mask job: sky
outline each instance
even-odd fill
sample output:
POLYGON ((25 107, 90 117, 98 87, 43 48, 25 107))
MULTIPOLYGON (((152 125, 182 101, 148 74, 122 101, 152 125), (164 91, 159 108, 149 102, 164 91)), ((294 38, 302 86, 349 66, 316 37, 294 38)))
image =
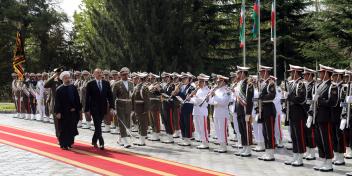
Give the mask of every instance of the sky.
POLYGON ((60 4, 59 5, 62 10, 66 13, 69 19, 69 21, 68 23, 64 23, 65 28, 70 31, 72 30, 73 22, 73 15, 75 11, 79 11, 79 5, 81 4, 81 0, 59 0, 60 4))

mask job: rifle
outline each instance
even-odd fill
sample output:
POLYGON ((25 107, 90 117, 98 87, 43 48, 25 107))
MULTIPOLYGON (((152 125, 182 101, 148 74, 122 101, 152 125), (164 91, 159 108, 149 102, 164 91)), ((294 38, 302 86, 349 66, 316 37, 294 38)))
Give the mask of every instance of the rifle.
POLYGON ((217 86, 210 90, 206 97, 204 99, 199 106, 200 107, 207 101, 208 101, 212 93, 214 92, 219 88, 221 87, 217 85, 217 86))
POLYGON ((262 105, 262 101, 259 97, 261 92, 262 92, 261 84, 260 71, 260 67, 258 63, 257 74, 257 80, 258 94, 259 94, 258 97, 258 101, 257 99, 258 103, 258 119, 261 119, 262 105))
MULTIPOLYGON (((317 102, 315 101, 313 101, 313 122, 311 123, 315 124, 316 114, 317 106, 317 102)), ((317 81, 317 75, 315 75, 314 84, 314 94, 312 95, 317 96, 317 86, 318 88, 317 81)), ((316 69, 315 71, 317 71, 314 73, 318 73, 318 68, 317 59, 316 61, 316 69)))
MULTIPOLYGON (((348 127, 349 127, 349 123, 351 110, 351 103, 348 103, 347 106, 347 124, 346 122, 347 126, 348 127)), ((348 94, 346 95, 351 96, 352 90, 352 88, 350 80, 349 81, 348 85, 349 87, 348 94)))
MULTIPOLYGON (((288 87, 291 87, 287 84, 289 84, 287 78, 287 73, 286 62, 285 60, 284 71, 284 81, 285 79, 284 87, 287 94, 289 95, 292 91, 288 90, 291 89, 288 87)), ((285 124, 287 122, 289 122, 289 112, 290 114, 289 102, 287 98, 285 98, 286 114, 285 124)))

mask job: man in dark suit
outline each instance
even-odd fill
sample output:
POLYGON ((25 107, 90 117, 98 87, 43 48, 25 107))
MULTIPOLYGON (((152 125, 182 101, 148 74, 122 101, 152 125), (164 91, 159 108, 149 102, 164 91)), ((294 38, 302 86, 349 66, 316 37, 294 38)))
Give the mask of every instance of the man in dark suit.
POLYGON ((102 135, 102 131, 101 127, 102 121, 104 117, 107 113, 111 113, 113 112, 113 101, 112 92, 109 81, 102 80, 102 73, 101 69, 97 68, 98 69, 95 69, 93 74, 95 79, 94 79, 87 83, 86 92, 86 98, 85 111, 88 116, 92 115, 95 128, 95 131, 92 140, 92 145, 97 148, 97 140, 99 140, 100 148, 104 150, 104 141, 102 135), (107 111, 108 107, 106 106, 109 106, 110 111, 108 112, 107 111))

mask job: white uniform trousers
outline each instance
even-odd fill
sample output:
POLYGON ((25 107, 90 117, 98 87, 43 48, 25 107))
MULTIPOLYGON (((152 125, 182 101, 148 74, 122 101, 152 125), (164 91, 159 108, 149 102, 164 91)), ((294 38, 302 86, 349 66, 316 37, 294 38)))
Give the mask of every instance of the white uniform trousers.
POLYGON ((199 138, 200 138, 202 142, 209 142, 208 139, 208 135, 207 120, 207 116, 195 115, 194 114, 195 125, 196 131, 199 136, 199 138))
POLYGON ((215 133, 216 131, 217 140, 219 143, 223 143, 227 144, 227 137, 228 119, 227 117, 214 117, 215 133))

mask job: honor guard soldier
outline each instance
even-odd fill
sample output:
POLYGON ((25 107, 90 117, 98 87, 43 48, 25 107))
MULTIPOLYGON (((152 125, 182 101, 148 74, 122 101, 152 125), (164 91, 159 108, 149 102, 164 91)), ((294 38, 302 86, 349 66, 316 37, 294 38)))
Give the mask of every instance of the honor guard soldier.
POLYGON ((147 73, 138 73, 137 76, 138 80, 137 84, 134 88, 132 95, 132 111, 135 113, 138 123, 139 130, 138 128, 139 136, 139 142, 134 143, 134 145, 143 146, 145 146, 145 140, 147 135, 148 123, 148 117, 150 105, 150 102, 148 88, 144 84, 148 75, 147 73))
POLYGON ((74 71, 74 80, 73 85, 77 88, 79 88, 82 81, 81 76, 81 72, 79 71, 74 71))
POLYGON ((127 131, 125 130, 129 130, 130 126, 130 119, 132 107, 131 97, 133 90, 133 83, 128 80, 128 76, 130 72, 128 68, 127 67, 123 67, 120 71, 121 80, 116 83, 113 87, 113 96, 115 100, 115 108, 117 113, 121 138, 120 144, 124 146, 125 148, 129 148, 131 146, 128 140, 127 135, 127 131))
POLYGON ((352 92, 352 88, 351 84, 352 80, 352 72, 346 70, 344 78, 344 84, 343 89, 347 89, 346 92, 347 90, 345 101, 343 108, 342 114, 341 116, 342 118, 340 126, 340 129, 344 129, 346 138, 346 152, 343 156, 347 159, 352 159, 352 149, 351 151, 352 145, 352 132, 350 123, 351 121, 351 111, 352 95, 351 97, 352 92))
MULTIPOLYGON (((110 133, 113 134, 118 134, 118 130, 119 131, 117 128, 118 124, 117 115, 115 115, 117 114, 113 115, 111 121, 112 119, 112 122, 110 126, 110 133)), ((113 87, 115 84, 116 83, 120 80, 119 72, 115 70, 111 70, 111 73, 110 71, 112 78, 110 81, 110 84, 113 90, 113 87)))
POLYGON ((337 87, 338 91, 338 99, 336 104, 332 109, 332 119, 331 119, 333 124, 332 129, 333 130, 332 135, 333 141, 334 155, 333 164, 336 165, 345 165, 344 156, 345 151, 346 153, 346 146, 344 133, 344 129, 340 129, 341 120, 341 116, 344 102, 345 103, 348 87, 347 85, 343 84, 343 77, 345 73, 345 70, 339 69, 335 69, 332 76, 332 84, 333 84, 337 87))
POLYGON ((37 83, 36 77, 37 76, 33 73, 30 74, 30 79, 27 83, 27 87, 30 93, 29 99, 30 101, 30 114, 31 114, 30 118, 31 120, 35 120, 35 116, 37 111, 37 106, 36 95, 36 91, 35 91, 37 83))
MULTIPOLYGON (((344 105, 343 107, 342 116, 341 114, 342 120, 341 119, 340 129, 345 131, 345 136, 348 136, 346 142, 346 152, 344 156, 347 159, 352 159, 352 154, 351 150, 352 146, 352 134, 351 125, 350 125, 352 121, 351 120, 351 110, 352 96, 351 98, 352 89, 351 85, 352 79, 352 72, 347 70, 345 71, 344 80, 344 89, 348 89, 344 91, 347 92, 344 105)), ((352 176, 352 172, 348 172, 350 173, 346 173, 347 176, 352 176)))
POLYGON ((307 93, 306 91, 306 87, 303 80, 302 75, 304 68, 299 66, 290 65, 290 70, 288 70, 291 74, 291 80, 289 81, 285 80, 285 88, 287 93, 285 98, 287 103, 286 108, 286 115, 289 117, 285 117, 289 120, 290 131, 292 142, 293 151, 293 155, 292 160, 286 161, 285 162, 286 165, 290 165, 296 167, 303 166, 303 155, 306 151, 306 147, 304 126, 307 114, 304 106, 306 102, 307 93))
POLYGON ((259 90, 258 106, 259 110, 259 122, 264 124, 263 125, 263 132, 265 147, 265 154, 257 159, 267 161, 273 161, 275 160, 274 156, 275 144, 274 127, 275 123, 276 111, 273 101, 275 99, 276 93, 276 87, 275 83, 271 78, 270 80, 270 75, 269 73, 271 69, 272 71, 272 67, 263 66, 259 66, 260 78, 260 82, 258 90, 259 90))
POLYGON ((19 103, 20 105, 18 97, 16 93, 18 92, 17 89, 18 89, 17 84, 17 75, 16 73, 12 73, 11 75, 12 79, 13 79, 11 84, 12 92, 12 98, 15 105, 16 111, 16 115, 12 117, 16 118, 20 118, 20 111, 19 107, 20 109, 19 103))
MULTIPOLYGON (((110 127, 112 119, 112 115, 111 113, 107 113, 104 117, 103 124, 104 128, 102 130, 103 133, 110 133, 110 127)), ((110 84, 110 71, 106 70, 104 70, 103 73, 103 78, 104 80, 109 82, 110 84)), ((110 105, 106 106, 109 107, 109 106, 110 105)), ((107 110, 108 112, 108 109, 107 110)))
POLYGON ((170 73, 165 73, 164 71, 163 76, 164 74, 165 83, 162 87, 161 94, 162 92, 162 106, 163 112, 162 121, 164 125, 166 133, 166 138, 161 142, 169 144, 170 143, 174 143, 173 136, 172 136, 175 130, 174 126, 173 113, 173 107, 175 102, 174 101, 171 95, 175 88, 175 84, 172 83, 172 78, 170 73))
POLYGON ((218 142, 221 146, 213 151, 221 153, 226 153, 227 151, 227 135, 228 137, 227 130, 229 114, 228 106, 230 101, 231 96, 231 93, 225 82, 229 80, 229 78, 221 75, 217 75, 217 83, 216 87, 211 90, 206 99, 204 102, 209 98, 209 104, 215 105, 214 106, 214 112, 213 116, 214 120, 216 134, 218 142))
POLYGON ((324 160, 322 164, 314 167, 314 170, 319 170, 325 172, 333 171, 332 164, 332 159, 334 156, 333 150, 332 131, 332 119, 331 115, 332 111, 332 107, 336 106, 338 99, 338 90, 336 85, 332 84, 331 79, 332 74, 334 69, 320 64, 320 70, 319 70, 321 82, 318 85, 313 96, 313 103, 311 107, 309 112, 309 116, 306 124, 308 128, 313 124, 317 125, 316 126, 316 140, 318 148, 319 156, 321 158, 324 160))
POLYGON ((148 88, 150 95, 150 124, 152 128, 152 133, 150 137, 148 139, 152 141, 159 141, 160 139, 160 126, 161 126, 160 122, 161 102, 161 86, 159 82, 157 82, 157 79, 160 78, 159 76, 152 73, 149 73, 149 78, 150 84, 148 87, 148 88))
MULTIPOLYGON (((304 68, 304 73, 303 71, 305 85, 307 90, 307 98, 306 102, 304 106, 306 113, 308 114, 309 109, 312 103, 312 98, 315 87, 316 81, 315 83, 314 79, 316 72, 313 70, 308 68, 304 68)), ((306 141, 305 139, 306 145, 306 152, 304 156, 305 159, 308 160, 314 160, 316 159, 315 154, 316 143, 315 140, 315 127, 313 124, 309 129, 306 125, 305 128, 305 133, 306 141)), ((305 117, 307 117, 305 121, 307 121, 308 115, 305 117)))
POLYGON ((241 151, 237 154, 238 156, 247 157, 251 156, 252 134, 251 113, 252 115, 253 104, 254 88, 253 83, 249 81, 248 77, 248 73, 249 67, 243 67, 237 66, 238 71, 237 76, 239 80, 236 90, 238 90, 236 97, 235 107, 237 115, 239 129, 241 136, 241 143, 243 147, 241 151))
POLYGON ((57 86, 58 88, 62 83, 62 82, 59 78, 60 73, 64 70, 61 67, 59 68, 54 69, 54 73, 53 74, 48 80, 44 82, 44 88, 46 88, 50 89, 49 98, 49 112, 51 116, 51 120, 53 124, 54 122, 56 136, 58 139, 59 135, 58 124, 57 118, 55 118, 54 109, 56 93, 57 86))
POLYGON ((252 75, 250 76, 252 80, 252 82, 255 88, 254 89, 253 104, 252 117, 254 118, 253 125, 254 137, 257 144, 257 145, 254 149, 253 147, 253 151, 258 152, 264 152, 265 150, 265 146, 263 132, 263 124, 258 122, 259 118, 258 97, 259 97, 258 86, 258 75, 252 75))
POLYGON ((237 118, 237 114, 235 114, 235 89, 237 82, 237 74, 234 72, 230 72, 230 77, 229 75, 230 83, 230 90, 232 90, 231 94, 231 98, 230 102, 229 107, 230 114, 232 118, 230 118, 232 128, 234 129, 234 139, 232 139, 233 141, 238 142, 238 135, 241 135, 239 134, 237 118))
POLYGON ((49 100, 50 102, 49 97, 49 92, 50 90, 44 87, 45 82, 48 80, 49 74, 47 72, 43 72, 42 74, 43 80, 44 94, 44 98, 43 98, 44 100, 45 112, 43 120, 44 123, 48 123, 49 121, 49 100))
POLYGON ((180 122, 179 120, 181 132, 183 140, 179 145, 184 146, 190 146, 191 144, 190 138, 191 139, 192 138, 193 126, 193 118, 192 114, 193 108, 193 104, 189 102, 190 98, 190 94, 196 89, 191 84, 192 75, 185 73, 181 73, 181 83, 179 87, 179 90, 176 96, 179 102, 181 107, 180 110, 180 122))
POLYGON ((25 113, 24 119, 26 120, 30 119, 31 110, 30 105, 30 92, 28 88, 28 83, 30 80, 30 75, 29 73, 25 73, 24 75, 23 86, 23 98, 25 113))
POLYGON ((195 120, 195 128, 199 137, 201 141, 201 145, 197 146, 197 149, 209 149, 209 140, 208 138, 209 134, 207 125, 208 109, 208 104, 209 103, 205 102, 201 104, 204 99, 205 99, 209 92, 209 89, 206 83, 209 79, 209 76, 208 76, 204 74, 200 74, 197 78, 198 81, 197 85, 198 84, 195 91, 193 91, 190 95, 190 103, 194 104, 192 114, 195 120))
POLYGON ((174 130, 173 138, 179 138, 181 134, 180 127, 180 112, 181 104, 176 97, 177 93, 179 92, 179 88, 180 88, 182 83, 181 82, 180 80, 181 74, 179 74, 175 72, 174 72, 171 74, 173 83, 175 88, 173 92, 172 93, 173 104, 172 109, 172 117, 174 128, 173 126, 174 130))
POLYGON ((36 87, 36 93, 37 106, 39 114, 38 115, 36 119, 36 120, 40 121, 44 121, 43 120, 45 116, 45 101, 44 97, 45 91, 43 77, 41 73, 39 73, 36 75, 38 79, 36 87))
MULTIPOLYGON (((80 86, 78 90, 80 98, 80 99, 82 106, 85 106, 86 102, 86 92, 87 84, 90 80, 90 74, 87 70, 83 70, 82 73, 82 80, 80 86)), ((82 126, 83 129, 90 129, 92 127, 94 130, 94 126, 92 124, 92 120, 91 116, 90 116, 82 111, 83 114, 85 119, 85 123, 82 126)))

